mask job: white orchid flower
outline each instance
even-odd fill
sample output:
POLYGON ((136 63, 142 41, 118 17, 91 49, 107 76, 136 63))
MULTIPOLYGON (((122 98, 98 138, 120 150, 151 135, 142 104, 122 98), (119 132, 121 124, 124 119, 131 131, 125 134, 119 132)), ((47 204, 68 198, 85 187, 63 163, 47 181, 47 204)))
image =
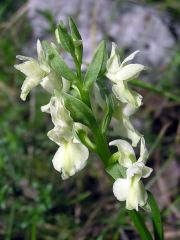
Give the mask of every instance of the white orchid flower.
POLYGON ((112 88, 112 90, 115 95, 121 102, 130 104, 135 108, 139 107, 141 104, 142 100, 142 96, 128 88, 127 81, 137 77, 141 71, 145 69, 145 66, 144 66, 140 64, 128 64, 128 62, 132 60, 139 51, 136 51, 130 55, 121 63, 120 62, 117 46, 113 43, 110 57, 107 62, 107 70, 106 74, 107 78, 111 80, 114 84, 112 88))
POLYGON ((55 96, 51 98, 50 103, 40 108, 43 111, 51 114, 52 121, 55 127, 47 133, 48 137, 58 145, 60 146, 54 157, 52 161, 54 168, 58 171, 62 173, 62 178, 65 179, 75 174, 76 172, 81 170, 86 164, 89 154, 88 150, 83 144, 79 142, 75 135, 75 128, 83 128, 83 125, 79 123, 74 123, 71 117, 69 112, 64 105, 63 99, 55 96))
POLYGON ((73 137, 73 120, 70 115, 70 113, 66 108, 64 105, 63 99, 59 98, 60 97, 53 96, 52 98, 51 96, 50 102, 46 105, 41 107, 41 111, 44 112, 50 113, 51 115, 52 121, 54 125, 54 128, 47 133, 48 137, 53 141, 58 144, 61 144, 62 142, 71 140, 73 137))
POLYGON ((113 115, 114 118, 118 121, 116 125, 113 126, 114 131, 116 134, 117 137, 117 132, 124 138, 126 138, 132 141, 132 146, 135 147, 136 147, 142 136, 142 134, 141 134, 135 129, 130 120, 130 116, 134 113, 136 109, 133 108, 131 104, 124 104, 119 101, 116 101, 115 103, 115 107, 113 115))
POLYGON ((145 178, 149 177, 153 169, 146 166, 145 167, 145 163, 147 159, 148 155, 147 148, 146 150, 144 138, 141 138, 141 141, 140 156, 137 162, 136 159, 134 151, 130 144, 126 141, 122 140, 117 140, 110 142, 110 145, 114 145, 117 146, 120 156, 118 160, 121 165, 126 168, 126 178, 119 178, 114 182, 113 187, 113 192, 116 198, 120 201, 126 201, 126 208, 129 210, 136 209, 138 212, 138 206, 142 206, 141 207, 145 205, 147 201, 147 193, 143 184, 141 180, 141 178, 145 178))
POLYGON ((128 139, 132 142, 132 146, 135 147, 136 147, 140 140, 143 135, 136 130, 132 124, 129 118, 129 117, 122 115, 118 120, 113 126, 113 135, 117 136, 118 133, 121 137, 128 139))
POLYGON ((41 80, 40 84, 45 90, 51 94, 55 93, 54 92, 54 90, 59 90, 59 92, 62 88, 62 78, 57 75, 53 70, 51 70, 48 75, 41 80))
POLYGON ((115 84, 112 86, 112 90, 117 99, 121 101, 122 103, 126 103, 132 105, 135 109, 142 105, 142 96, 134 91, 129 89, 127 83, 122 81, 117 84, 115 84))
POLYGON ((138 76, 141 71, 145 69, 145 66, 140 64, 128 64, 129 61, 133 60, 133 59, 139 51, 136 51, 131 54, 126 58, 124 60, 121 64, 120 62, 119 55, 117 45, 114 43, 112 43, 112 48, 110 57, 107 62, 107 71, 106 76, 112 81, 117 84, 122 81, 128 81, 138 76))
POLYGON ((71 141, 67 142, 65 142, 62 144, 61 145, 55 154, 53 160, 52 160, 54 168, 59 172, 61 172, 62 179, 66 179, 71 176, 75 174, 77 172, 83 169, 85 166, 86 165, 89 154, 88 150, 83 144, 71 141))
POLYGON ((16 57, 20 60, 24 61, 23 63, 13 66, 27 76, 21 88, 21 94, 20 96, 23 101, 25 101, 30 91, 39 84, 49 92, 52 93, 54 92, 54 89, 59 90, 61 89, 62 82, 61 78, 60 78, 53 72, 51 70, 46 59, 45 54, 42 47, 41 43, 38 39, 37 44, 37 48, 38 60, 32 58, 19 55, 16 57))

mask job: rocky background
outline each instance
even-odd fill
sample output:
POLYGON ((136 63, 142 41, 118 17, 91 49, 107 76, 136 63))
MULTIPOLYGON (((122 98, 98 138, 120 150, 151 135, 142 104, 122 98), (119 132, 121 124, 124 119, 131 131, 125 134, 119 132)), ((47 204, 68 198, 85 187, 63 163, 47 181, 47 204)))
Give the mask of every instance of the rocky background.
MULTIPOLYGON (((147 0, 132 1, 108 0, 15 0, 0 1, 0 127, 0 239, 13 240, 36 239, 51 240, 55 239, 66 240, 76 239, 81 240, 123 240, 140 239, 131 224, 127 225, 129 219, 126 212, 119 208, 119 203, 113 198, 111 181, 105 174, 101 165, 96 156, 92 155, 86 169, 67 181, 62 181, 59 175, 52 167, 51 160, 57 147, 47 139, 46 133, 51 127, 48 117, 40 112, 40 106, 47 102, 48 96, 38 87, 24 104, 19 100, 20 88, 24 77, 13 69, 15 62, 15 55, 20 54, 35 56, 37 38, 55 41, 53 34, 56 24, 62 19, 66 24, 68 15, 73 16, 82 35, 84 44, 84 62, 90 62, 94 50, 101 40, 105 38, 108 42, 115 41, 121 49, 122 58, 138 48, 141 52, 137 56, 136 61, 146 65, 149 69, 142 77, 142 86, 133 85, 144 97, 144 103, 134 120, 134 124, 144 133, 150 153, 149 166, 154 167, 154 172, 146 187, 155 193, 162 212, 165 229, 165 239, 175 240, 180 238, 179 228, 180 224, 179 174, 180 140, 180 83, 180 0, 165 1, 147 0)), ((151 226, 147 214, 147 223, 151 226)))
POLYGON ((138 1, 122 1, 100 0, 52 0, 42 1, 44 0, 29 0, 28 5, 28 14, 35 39, 40 38, 45 38, 52 36, 47 34, 47 30, 49 27, 49 23, 43 16, 39 14, 39 11, 50 12, 54 18, 55 22, 57 23, 61 20, 67 24, 67 17, 72 16, 76 21, 83 38, 84 42, 85 55, 84 58, 85 61, 90 61, 94 49, 99 41, 105 38, 115 42, 126 51, 131 52, 138 49, 142 52, 139 56, 138 59, 140 63, 144 63, 151 67, 157 68, 162 68, 171 60, 175 53, 175 49, 180 39, 180 25, 172 20, 172 16, 161 8, 155 5, 148 6, 145 4, 138 4, 138 1))

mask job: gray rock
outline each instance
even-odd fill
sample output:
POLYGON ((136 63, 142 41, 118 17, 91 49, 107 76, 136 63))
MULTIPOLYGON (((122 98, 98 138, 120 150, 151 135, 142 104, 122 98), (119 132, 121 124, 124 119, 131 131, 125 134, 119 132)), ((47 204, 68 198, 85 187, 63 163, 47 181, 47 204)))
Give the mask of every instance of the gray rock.
POLYGON ((138 49, 142 51, 138 58, 139 61, 148 65, 156 67, 156 66, 161 67, 168 63, 172 54, 172 49, 175 43, 175 40, 168 27, 163 21, 159 12, 154 8, 145 7, 139 6, 133 6, 127 11, 121 13, 112 26, 110 30, 110 36, 117 42, 119 46, 130 49, 134 51, 138 49))
POLYGON ((110 0, 101 0, 97 1, 91 0, 60 0, 62 1, 54 0, 49 0, 45 1, 41 0, 29 0, 29 15, 35 38, 39 38, 48 37, 46 31, 45 31, 48 27, 48 23, 44 19, 44 18, 37 13, 37 10, 47 10, 51 11, 55 18, 56 22, 58 22, 61 20, 65 23, 67 23, 67 17, 72 16, 76 20, 77 24, 82 36, 84 44, 84 61, 89 62, 92 56, 93 51, 99 42, 104 38, 107 27, 110 22, 111 13, 112 5, 110 0), (104 11, 101 10, 104 9, 104 11))
MULTIPOLYGON (((175 43, 174 35, 170 31, 166 22, 163 21, 162 14, 154 7, 147 7, 134 5, 127 3, 119 6, 115 1, 107 0, 48 0, 45 1, 41 0, 29 0, 29 16, 35 38, 48 38, 46 30, 48 27, 48 23, 36 10, 47 10, 51 11, 56 21, 62 20, 67 24, 67 17, 72 16, 76 21, 84 41, 84 61, 89 62, 92 56, 93 51, 97 45, 99 41, 106 37, 112 39, 121 47, 125 48, 130 52, 138 49, 142 51, 137 58, 140 63, 144 63, 148 66, 160 68, 167 64, 170 60, 173 53, 172 49, 175 43)), ((167 14, 165 18, 169 18, 167 14)))

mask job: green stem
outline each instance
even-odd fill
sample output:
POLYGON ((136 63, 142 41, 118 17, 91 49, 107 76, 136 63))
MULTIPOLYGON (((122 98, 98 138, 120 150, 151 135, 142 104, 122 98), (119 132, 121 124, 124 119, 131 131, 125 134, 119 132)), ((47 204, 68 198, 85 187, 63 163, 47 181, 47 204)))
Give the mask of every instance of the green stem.
POLYGON ((100 128, 97 125, 97 128, 95 128, 92 130, 94 134, 96 143, 97 151, 98 154, 102 160, 106 168, 109 164, 109 160, 111 156, 111 153, 108 146, 106 138, 101 132, 100 128))
POLYGON ((78 136, 78 137, 85 146, 91 150, 91 151, 96 152, 96 146, 89 138, 87 134, 88 133, 83 130, 81 128, 80 130, 76 130, 78 131, 76 132, 78 136))
POLYGON ((134 210, 130 210, 129 212, 128 210, 129 215, 135 226, 137 230, 140 235, 142 240, 153 240, 152 236, 151 235, 151 234, 146 226, 142 217, 138 212, 134 210))
POLYGON ((12 232, 14 219, 15 215, 15 208, 16 208, 15 204, 12 204, 11 208, 10 213, 9 219, 8 226, 6 234, 6 238, 4 239, 9 240, 10 240, 12 236, 12 232))
POLYGON ((81 65, 78 61, 75 55, 74 57, 73 57, 76 68, 77 77, 79 80, 77 84, 77 86, 79 90, 81 97, 82 101, 88 105, 90 108, 91 106, 89 96, 89 92, 85 91, 83 88, 83 82, 81 70, 81 65))
POLYGON ((73 57, 74 63, 76 67, 76 71, 78 79, 81 81, 82 81, 82 76, 81 69, 81 65, 78 61, 75 55, 73 57))
POLYGON ((36 240, 36 222, 35 220, 32 224, 31 233, 31 240, 36 240))

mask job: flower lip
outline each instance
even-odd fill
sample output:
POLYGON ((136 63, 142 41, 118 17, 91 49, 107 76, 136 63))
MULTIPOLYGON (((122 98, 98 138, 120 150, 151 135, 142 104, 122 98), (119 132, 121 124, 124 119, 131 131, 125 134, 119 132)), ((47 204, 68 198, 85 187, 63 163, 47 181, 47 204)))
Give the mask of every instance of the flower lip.
POLYGON ((61 172, 62 179, 66 179, 71 176, 85 167, 89 154, 88 150, 83 144, 79 143, 74 143, 72 140, 61 145, 57 152, 56 153, 52 161, 53 163, 54 168, 58 171, 61 172))

